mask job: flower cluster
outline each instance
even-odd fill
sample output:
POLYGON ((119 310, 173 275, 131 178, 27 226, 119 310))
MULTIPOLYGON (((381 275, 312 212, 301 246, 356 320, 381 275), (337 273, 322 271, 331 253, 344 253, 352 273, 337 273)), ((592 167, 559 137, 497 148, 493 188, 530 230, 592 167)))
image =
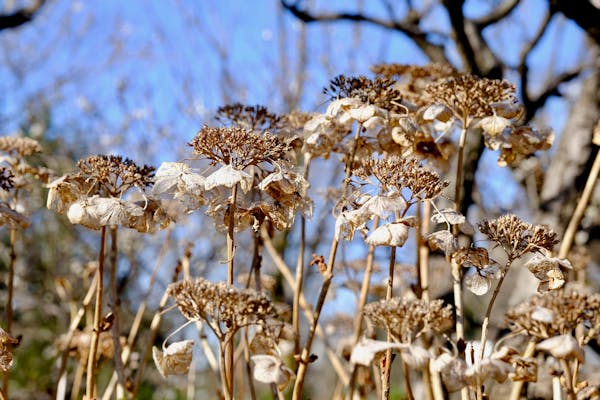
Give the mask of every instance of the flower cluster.
POLYGON ((600 294, 579 293, 574 290, 565 289, 550 292, 543 295, 537 295, 509 310, 505 316, 509 329, 514 332, 543 340, 552 337, 565 334, 575 334, 580 328, 583 335, 580 339, 582 343, 586 343, 593 338, 597 338, 600 334, 600 294))
POLYGON ((452 326, 453 322, 452 309, 452 305, 444 305, 442 300, 435 300, 429 301, 417 299, 411 299, 409 300, 396 297, 389 300, 383 300, 367 304, 364 311, 366 317, 373 323, 378 326, 389 330, 392 335, 401 343, 411 343, 420 333, 428 331, 443 332, 452 326))
POLYGON ((221 282, 214 283, 202 278, 198 278, 194 280, 185 280, 168 285, 167 292, 174 300, 183 315, 190 320, 203 320, 210 324, 213 329, 220 333, 223 326, 230 332, 236 332, 239 328, 252 323, 257 323, 275 315, 274 306, 266 295, 250 289, 239 289, 221 282))
POLYGON ((106 226, 123 226, 143 232, 149 232, 166 227, 172 220, 157 200, 151 199, 146 196, 145 189, 151 185, 154 177, 154 168, 146 165, 140 167, 130 159, 112 155, 97 155, 81 159, 78 163, 78 171, 64 175, 50 183, 47 201, 47 207, 59 213, 66 213, 71 223, 80 224, 94 230, 98 230, 106 226), (130 190, 135 188, 143 195, 139 201, 124 198, 130 190))

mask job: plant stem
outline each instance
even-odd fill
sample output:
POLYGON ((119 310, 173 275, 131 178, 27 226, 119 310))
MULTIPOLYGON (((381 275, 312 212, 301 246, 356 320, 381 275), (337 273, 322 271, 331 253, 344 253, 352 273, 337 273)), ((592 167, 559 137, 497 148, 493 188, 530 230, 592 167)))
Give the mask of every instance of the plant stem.
POLYGON ((117 372, 118 384, 123 395, 126 400, 127 397, 124 391, 125 383, 125 378, 124 367, 122 357, 122 350, 120 340, 120 330, 119 307, 120 302, 117 285, 117 279, 118 237, 117 227, 115 225, 109 229, 111 229, 110 278, 111 306, 114 319, 113 322, 112 330, 114 353, 115 372, 117 372))
POLYGON ((429 201, 420 202, 420 207, 418 207, 420 219, 417 231, 418 257, 418 265, 417 265, 419 280, 419 289, 421 292, 420 298, 427 301, 430 299, 429 292, 429 247, 423 238, 429 233, 430 227, 431 205, 429 201))
POLYGON ((565 388, 567 393, 567 400, 576 400, 576 397, 572 380, 572 374, 569 365, 568 361, 564 359, 560 359, 560 363, 562 367, 563 371, 565 384, 565 388))
MULTIPOLYGON (((385 363, 381 379, 382 381, 382 400, 386 400, 389 399, 390 389, 390 383, 392 360, 392 350, 388 349, 385 354, 385 363)), ((388 301, 392 298, 393 294, 394 271, 396 255, 396 247, 392 246, 390 250, 390 257, 388 271, 388 276, 386 292, 386 300, 388 301)), ((387 331, 387 341, 393 341, 389 328, 387 331)))
MULTIPOLYGON (((16 260, 17 257, 16 252, 17 229, 10 229, 10 250, 8 272, 7 292, 6 315, 6 333, 12 334, 13 314, 14 279, 16 260)), ((4 372, 3 381, 3 390, 4 396, 9 397, 10 369, 9 369, 4 372)), ((8 351, 10 351, 11 344, 7 344, 8 347, 8 351)))
POLYGON ((228 263, 227 278, 227 282, 229 285, 233 285, 234 277, 234 252, 235 244, 234 239, 235 217, 236 206, 237 196, 237 189, 238 185, 237 184, 232 188, 231 199, 229 209, 228 227, 227 242, 227 257, 228 263))
MULTIPOLYGON (((339 242, 339 238, 334 236, 330 249, 330 253, 328 259, 327 268, 323 275, 324 279, 321 288, 306 342, 300 357, 296 380, 293 391, 293 400, 301 400, 303 388, 308 367, 310 353, 319 318, 333 277, 333 271, 339 242)), ((349 183, 352 172, 352 166, 356 154, 362 126, 360 123, 355 130, 354 143, 350 156, 346 161, 345 176, 342 186, 342 192, 344 196, 349 183)))
MULTIPOLYGON (((486 311, 486 313, 482 324, 480 346, 478 354, 475 362, 478 363, 482 361, 484 355, 487 339, 489 328, 489 324, 491 313, 497 297, 501 288, 503 282, 507 274, 511 264, 513 260, 508 260, 504 270, 494 290, 486 311)), ((479 378, 477 381, 477 400, 483 400, 482 385, 483 382, 479 382, 479 378)))
MULTIPOLYGON (((302 214, 300 222, 300 240, 298 252, 298 257, 296 267, 296 274, 294 290, 294 295, 292 309, 292 325, 295 333, 294 344, 294 354, 300 354, 300 298, 302 294, 303 287, 305 247, 306 247, 306 219, 302 214)), ((310 161, 311 157, 307 152, 304 159, 304 178, 308 181, 310 161)))
MULTIPOLYGON (((361 287, 360 297, 359 298, 357 308, 357 314, 354 323, 354 331, 353 342, 355 346, 357 344, 361 336, 364 317, 363 311, 366 304, 370 287, 370 283, 373 270, 374 255, 375 247, 374 245, 370 245, 368 250, 365 270, 361 287)), ((356 378, 359 366, 355 364, 353 367, 352 373, 350 378, 349 391, 349 399, 353 398, 356 382, 356 378)), ((375 216, 372 227, 373 232, 379 226, 379 217, 375 216)))
POLYGON ((95 305, 93 327, 87 367, 86 386, 86 396, 88 400, 90 400, 96 397, 96 378, 95 373, 97 354, 100 332, 100 327, 102 316, 103 275, 104 273, 104 255, 106 236, 106 226, 101 227, 101 238, 98 262, 98 276, 96 290, 96 300, 95 305))
MULTIPOLYGON (((414 395, 412 390, 412 386, 410 380, 410 371, 401 354, 401 362, 402 366, 405 389, 407 393, 407 396, 409 400, 414 400, 414 395)), ((386 397, 387 400, 389 397, 389 393, 388 392, 388 397, 386 397)))

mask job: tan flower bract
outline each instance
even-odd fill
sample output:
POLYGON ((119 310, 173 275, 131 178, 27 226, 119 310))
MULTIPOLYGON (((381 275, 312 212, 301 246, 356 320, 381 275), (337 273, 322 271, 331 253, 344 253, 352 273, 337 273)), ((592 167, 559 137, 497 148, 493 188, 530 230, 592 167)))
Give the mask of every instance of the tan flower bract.
POLYGON ((166 378, 169 375, 182 375, 188 373, 193 356, 192 352, 194 344, 194 340, 182 340, 184 341, 175 342, 169 345, 161 351, 156 347, 152 347, 152 356, 157 369, 161 375, 166 378))

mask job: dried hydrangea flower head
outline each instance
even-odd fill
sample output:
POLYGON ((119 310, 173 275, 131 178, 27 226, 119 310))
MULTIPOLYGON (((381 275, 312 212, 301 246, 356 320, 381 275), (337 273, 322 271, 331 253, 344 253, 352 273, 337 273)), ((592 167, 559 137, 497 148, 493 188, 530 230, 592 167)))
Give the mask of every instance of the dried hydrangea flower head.
POLYGON ((486 116, 495 115, 494 104, 499 103, 503 103, 511 105, 516 103, 515 86, 507 81, 482 78, 471 75, 462 75, 460 76, 434 82, 427 86, 426 92, 434 103, 442 104, 449 108, 456 118, 465 121, 469 118, 481 118, 486 116))
POLYGON ((380 327, 390 330, 391 334, 399 341, 403 343, 411 343, 419 333, 429 331, 442 332, 452 327, 453 322, 452 309, 452 305, 444 305, 442 300, 435 300, 429 301, 418 299, 411 299, 409 300, 396 297, 389 300, 383 300, 367 304, 364 311, 365 315, 371 322, 380 327))
POLYGON ((25 137, 9 136, 0 137, 0 150, 10 155, 19 157, 23 157, 32 155, 36 153, 40 153, 42 149, 41 145, 36 140, 29 138, 25 137))
POLYGON ((167 292, 173 299, 184 316, 190 320, 205 320, 218 334, 224 326, 228 332, 234 332, 241 327, 251 323, 258 323, 267 319, 275 314, 274 306, 266 295, 250 289, 239 289, 221 282, 214 283, 202 278, 198 278, 194 280, 185 280, 168 285, 167 292))
POLYGON ((244 105, 240 103, 235 103, 219 107, 217 110, 215 118, 220 124, 227 126, 238 126, 245 129, 253 131, 276 131, 284 127, 284 118, 271 112, 265 107, 261 105, 244 105))
POLYGON ((542 340, 547 338, 564 334, 572 334, 579 331, 584 335, 579 339, 583 344, 600 336, 600 294, 593 294, 579 293, 573 290, 564 289, 550 292, 543 295, 536 295, 506 312, 505 318, 511 331, 522 334, 542 340))
POLYGON ((440 79, 453 77, 458 75, 458 71, 448 64, 442 63, 433 63, 421 66, 405 64, 379 64, 372 67, 371 69, 376 75, 396 80, 394 87, 401 93, 405 105, 408 100, 416 106, 424 106, 426 101, 423 95, 427 85, 440 79))
POLYGON ((401 95, 394 87, 394 81, 386 78, 378 77, 374 79, 370 79, 363 76, 353 77, 347 77, 343 75, 339 75, 331 80, 328 86, 322 91, 332 99, 355 98, 365 104, 369 104, 393 112, 403 112, 404 108, 400 105, 401 95))
POLYGON ((80 176, 85 178, 87 183, 90 185, 88 189, 89 194, 96 194, 103 197, 121 197, 130 189, 135 187, 142 189, 151 185, 154 174, 155 168, 147 165, 140 166, 135 163, 131 159, 113 155, 95 155, 79 160, 77 164, 80 176))
POLYGON ((438 173, 421 165, 418 159, 414 158, 403 158, 395 156, 378 159, 372 159, 361 164, 353 173, 364 180, 368 180, 370 175, 377 179, 385 190, 393 190, 399 192, 406 188, 410 189, 412 198, 408 201, 416 200, 433 199, 440 195, 444 189, 448 186, 448 182, 441 179, 438 173))
POLYGON ((271 163, 285 160, 286 156, 290 149, 289 145, 276 136, 267 133, 261 134, 238 126, 230 127, 220 127, 216 128, 204 126, 189 144, 194 149, 194 153, 205 157, 210 160, 212 165, 229 165, 238 170, 242 170, 251 165, 258 166, 266 162, 271 163))
POLYGON ((480 231, 492 241, 501 246, 512 261, 524 255, 525 253, 543 250, 551 251, 558 242, 557 234, 551 230, 548 226, 528 224, 513 214, 507 214, 492 220, 484 220, 479 225, 480 231))

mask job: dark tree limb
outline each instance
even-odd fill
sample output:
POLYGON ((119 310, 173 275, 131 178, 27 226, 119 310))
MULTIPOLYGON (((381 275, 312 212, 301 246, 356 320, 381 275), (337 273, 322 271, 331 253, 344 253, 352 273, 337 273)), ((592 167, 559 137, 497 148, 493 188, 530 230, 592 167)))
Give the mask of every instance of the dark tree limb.
POLYGON ((550 0, 550 6, 552 10, 560 12, 580 26, 596 43, 600 44, 600 9, 593 5, 591 1, 585 0, 579 0, 575 1, 571 0, 550 0))
POLYGON ((44 4, 47 0, 36 0, 29 6, 18 10, 10 14, 0 14, 0 31, 4 29, 8 29, 17 27, 27 23, 31 21, 39 10, 44 4))
MULTIPOLYGON (((419 29, 417 25, 403 21, 386 20, 359 13, 351 13, 347 12, 333 13, 313 14, 306 10, 299 7, 297 2, 293 3, 281 0, 282 6, 297 18, 306 23, 323 22, 331 22, 346 21, 368 23, 380 27, 402 33, 413 40, 424 53, 434 62, 449 62, 445 55, 443 46, 431 43, 427 38, 427 34, 419 29)), ((414 16, 412 14, 409 19, 413 20, 414 16)))
POLYGON ((477 29, 482 30, 488 26, 492 25, 498 22, 510 14, 516 7, 519 3, 519 0, 506 0, 496 8, 488 14, 482 17, 473 20, 473 22, 477 28, 477 29))

